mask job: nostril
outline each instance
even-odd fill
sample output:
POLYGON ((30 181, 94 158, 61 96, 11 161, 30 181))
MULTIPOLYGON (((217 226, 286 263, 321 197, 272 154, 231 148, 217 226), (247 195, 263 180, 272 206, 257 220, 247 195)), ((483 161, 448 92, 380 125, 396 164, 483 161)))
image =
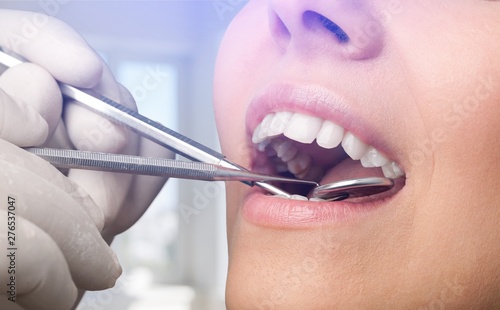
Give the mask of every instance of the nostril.
POLYGON ((347 43, 350 39, 346 32, 342 28, 326 17, 322 15, 312 11, 306 11, 303 15, 303 20, 304 24, 310 28, 319 28, 317 27, 325 28, 333 34, 337 38, 340 43, 347 43))
POLYGON ((349 41, 349 36, 337 25, 333 22, 327 18, 321 15, 320 16, 320 20, 324 27, 334 34, 340 42, 345 43, 349 41))
POLYGON ((269 21, 269 25, 271 33, 272 34, 275 41, 282 49, 286 49, 290 40, 291 36, 291 34, 287 27, 279 16, 273 11, 270 12, 269 21))

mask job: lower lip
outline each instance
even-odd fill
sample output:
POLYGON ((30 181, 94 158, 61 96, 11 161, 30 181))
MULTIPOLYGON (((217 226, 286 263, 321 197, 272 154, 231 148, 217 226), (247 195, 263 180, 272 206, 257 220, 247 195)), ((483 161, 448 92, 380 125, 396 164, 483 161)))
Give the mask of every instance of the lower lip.
POLYGON ((251 189, 244 202, 242 210, 243 216, 247 221, 259 226, 287 229, 296 229, 314 227, 327 224, 336 224, 352 222, 370 214, 388 204, 397 194, 389 197, 363 202, 357 202, 355 203, 347 201, 327 202, 313 202, 288 199, 270 196, 258 189, 251 189))

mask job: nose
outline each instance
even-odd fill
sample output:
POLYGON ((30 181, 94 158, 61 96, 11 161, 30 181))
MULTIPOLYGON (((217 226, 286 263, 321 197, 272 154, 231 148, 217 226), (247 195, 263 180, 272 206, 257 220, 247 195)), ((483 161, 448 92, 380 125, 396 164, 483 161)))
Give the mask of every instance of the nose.
POLYGON ((383 24, 376 19, 372 13, 374 9, 368 1, 338 0, 269 0, 269 14, 270 30, 274 40, 281 50, 286 51, 291 49, 311 54, 315 52, 325 52, 337 54, 347 59, 360 60, 376 57, 383 50, 384 29, 383 24))

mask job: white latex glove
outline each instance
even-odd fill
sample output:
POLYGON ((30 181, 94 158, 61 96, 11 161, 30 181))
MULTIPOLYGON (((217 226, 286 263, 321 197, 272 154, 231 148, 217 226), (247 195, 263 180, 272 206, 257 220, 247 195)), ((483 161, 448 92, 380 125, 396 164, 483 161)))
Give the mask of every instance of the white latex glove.
MULTIPOLYGON (((164 157, 171 157, 172 153, 164 149, 70 102, 63 102, 56 80, 78 87, 90 88, 130 108, 135 108, 135 103, 129 92, 117 83, 101 59, 72 28, 58 20, 48 17, 42 27, 36 27, 28 34, 25 29, 30 22, 43 20, 40 16, 30 12, 0 10, 0 47, 25 57, 29 62, 4 71, 0 76, 0 224, 0 280, 8 279, 7 234, 7 200, 9 196, 15 197, 18 204, 16 211, 16 243, 18 250, 16 255, 17 305, 29 309, 70 309, 77 297, 77 289, 98 290, 111 287, 121 272, 115 257, 104 240, 110 243, 114 236, 130 227, 142 215, 167 179, 163 178, 77 170, 70 170, 67 177, 39 158, 24 151, 18 147, 45 145, 64 148, 74 147, 86 150, 164 157)), ((0 309, 17 309, 8 301, 3 288, 0 292, 0 309)))

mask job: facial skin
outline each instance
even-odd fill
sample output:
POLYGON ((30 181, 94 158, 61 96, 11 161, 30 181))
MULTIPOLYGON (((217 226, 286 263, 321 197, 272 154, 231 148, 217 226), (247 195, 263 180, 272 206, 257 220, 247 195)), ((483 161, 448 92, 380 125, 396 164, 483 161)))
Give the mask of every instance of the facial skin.
MULTIPOLYGON (((252 198, 252 188, 239 183, 227 184, 227 208, 229 259, 229 273, 227 285, 227 309, 491 309, 500 307, 500 186, 499 177, 500 129, 500 28, 498 22, 500 3, 493 1, 465 0, 415 1, 350 1, 252 0, 231 23, 221 47, 216 69, 215 90, 215 105, 218 128, 223 152, 229 159, 251 169, 259 169, 261 157, 251 142, 253 130, 267 113, 288 110, 325 118, 341 124, 367 143, 374 146, 400 165, 406 174, 405 186, 396 194, 370 211, 349 213, 344 219, 314 222, 303 225, 282 225, 249 217, 248 211, 277 205, 284 199, 266 197, 252 198), (272 105, 250 103, 270 89, 297 90, 306 97, 287 105, 278 99, 272 105), (319 21, 320 14, 339 26, 350 38, 344 43, 319 21), (322 98, 323 110, 331 111, 321 115, 308 104, 314 96, 322 98)), ((294 203, 302 212, 314 208, 311 202, 294 203)), ((277 210, 293 211, 286 205, 277 210)))

